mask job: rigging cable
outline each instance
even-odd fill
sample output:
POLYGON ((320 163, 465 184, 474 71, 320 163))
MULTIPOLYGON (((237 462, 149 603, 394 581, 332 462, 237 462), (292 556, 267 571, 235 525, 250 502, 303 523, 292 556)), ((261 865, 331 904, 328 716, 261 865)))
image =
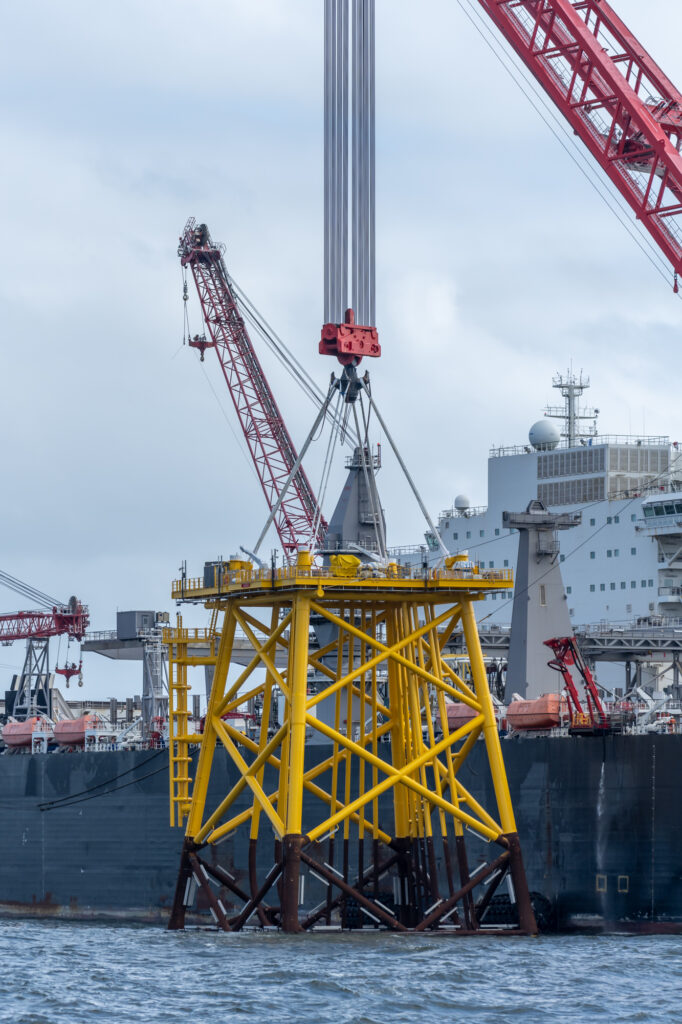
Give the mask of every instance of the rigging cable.
POLYGON ((501 48, 496 36, 473 5, 472 0, 456 0, 459 7, 508 74, 533 107, 572 161, 625 229, 655 269, 666 282, 670 282, 670 269, 658 249, 638 222, 632 223, 630 219, 631 212, 618 193, 609 189, 603 190, 604 182, 595 173, 593 167, 577 144, 575 138, 559 118, 556 112, 516 60, 509 61, 506 51, 501 48), (554 125, 537 104, 544 106, 554 125), (560 137, 559 132, 566 136, 570 145, 560 137), (528 92, 521 82, 522 77, 532 95, 528 92), (619 206, 625 217, 611 204, 619 206))
MULTIPOLYGON (((371 452, 367 430, 366 431, 360 451, 365 482, 368 494, 377 543, 382 558, 387 558, 387 550, 381 506, 377 508, 378 496, 376 489, 373 468, 371 464, 371 452), (372 471, 370 480, 370 467, 372 471)), ((354 402, 353 411, 356 431, 360 435, 360 428, 356 406, 354 402)), ((362 393, 359 399, 362 403, 362 393)))

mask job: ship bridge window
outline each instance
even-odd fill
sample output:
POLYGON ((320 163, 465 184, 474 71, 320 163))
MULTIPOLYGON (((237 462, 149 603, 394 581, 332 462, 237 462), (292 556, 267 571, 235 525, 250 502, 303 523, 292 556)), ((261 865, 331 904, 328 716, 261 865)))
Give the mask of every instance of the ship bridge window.
POLYGON ((590 586, 589 588, 591 593, 595 592, 596 589, 595 584, 590 584, 590 586))
POLYGON ((631 522, 635 522, 637 517, 636 514, 632 513, 630 517, 631 522))
POLYGON ((470 539, 471 537, 471 531, 466 531, 466 539, 470 539))
POLYGON ((485 532, 484 530, 480 530, 479 533, 479 535, 481 538, 485 536, 485 532))
POLYGON ((453 537, 456 541, 458 538, 458 534, 456 531, 453 535, 453 537))
POLYGON ((619 555, 619 549, 614 549, 614 557, 618 557, 619 555))
POLYGON ((566 592, 567 594, 571 594, 572 592, 572 588, 571 586, 567 586, 566 588, 566 592))
POLYGON ((625 590, 626 588, 626 583, 625 581, 621 581, 620 586, 621 589, 625 590))
POLYGON ((600 585, 600 590, 601 592, 605 591, 605 585, 606 584, 602 583, 600 585))
POLYGON ((596 520, 597 519, 591 518, 589 522, 590 526, 595 526, 596 524, 596 520))
POLYGON ((632 580, 630 584, 630 585, 632 589, 636 589, 636 581, 634 580, 632 580))
POLYGON ((636 555, 637 551, 636 547, 632 547, 631 550, 631 555, 636 555))
POLYGON ((645 506, 644 509, 644 514, 645 518, 648 518, 654 516, 654 508, 651 506, 645 506))
POLYGON ((620 521, 620 519, 618 515, 617 514, 614 518, 614 523, 618 524, 620 521))
POLYGON ((612 517, 608 516, 606 522, 607 520, 607 524, 611 524, 612 522, 612 517))
POLYGON ((682 514, 682 503, 678 502, 675 505, 676 513, 678 514, 682 514))
POLYGON ((649 579, 648 582, 648 587, 652 587, 654 586, 654 582, 653 579, 649 579))
POLYGON ((595 551, 591 551, 590 554, 590 559, 595 559, 596 555, 596 553, 595 551))
POLYGON ((503 564, 506 569, 509 565, 509 563, 508 559, 505 559, 503 564))
POLYGON ((613 550, 609 549, 607 551, 607 557, 612 557, 612 551, 613 550))
POLYGON ((675 515, 675 503, 666 503, 664 507, 666 515, 675 515))
POLYGON ((615 582, 611 582, 610 584, 610 588, 613 592, 616 588, 616 586, 615 582))
POLYGON ((665 510, 663 505, 662 504, 660 505, 655 505, 654 508, 654 512, 656 516, 661 516, 665 514, 665 510))

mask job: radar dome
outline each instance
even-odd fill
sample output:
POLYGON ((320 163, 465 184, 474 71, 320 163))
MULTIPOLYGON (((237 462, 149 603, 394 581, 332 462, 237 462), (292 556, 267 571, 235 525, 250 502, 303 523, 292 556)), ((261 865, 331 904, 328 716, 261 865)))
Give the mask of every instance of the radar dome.
POLYGON ((455 499, 454 503, 455 509, 459 512, 463 512, 467 511, 470 507, 470 502, 469 497, 463 494, 459 494, 455 499))
POLYGON ((530 428, 529 435, 529 441, 534 448, 539 451, 553 450, 558 446, 561 436, 559 428, 555 423, 548 419, 543 419, 538 421, 530 428))

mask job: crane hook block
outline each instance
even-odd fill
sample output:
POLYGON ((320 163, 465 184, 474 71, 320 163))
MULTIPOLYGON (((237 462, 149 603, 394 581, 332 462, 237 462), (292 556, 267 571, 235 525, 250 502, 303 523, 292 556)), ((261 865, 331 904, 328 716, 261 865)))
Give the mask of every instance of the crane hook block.
POLYGON ((320 354, 336 356, 341 364, 353 363, 357 364, 363 356, 379 357, 381 353, 376 327, 355 324, 355 317, 353 309, 347 309, 345 315, 344 322, 340 324, 326 323, 322 328, 319 350, 320 354))

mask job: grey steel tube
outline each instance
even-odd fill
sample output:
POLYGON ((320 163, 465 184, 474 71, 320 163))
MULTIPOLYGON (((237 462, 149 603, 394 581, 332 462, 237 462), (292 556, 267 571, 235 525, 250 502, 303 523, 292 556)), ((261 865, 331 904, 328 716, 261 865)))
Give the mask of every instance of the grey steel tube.
POLYGON ((369 218, 369 239, 368 243, 369 261, 368 273, 369 277, 369 325, 376 326, 376 291, 375 224, 375 92, 375 0, 369 0, 368 42, 370 58, 369 73, 369 180, 368 184, 370 201, 369 218))
POLYGON ((341 222, 342 226, 340 250, 339 254, 340 266, 339 270, 340 276, 340 319, 341 321, 348 305, 348 109, 349 105, 348 94, 348 71, 349 51, 348 28, 349 23, 348 12, 348 0, 341 0, 342 4, 341 32, 342 36, 341 54, 342 64, 341 82, 342 102, 341 137, 341 222))
POLYGON ((323 318, 325 323, 330 321, 330 276, 331 254, 330 247, 331 243, 330 230, 330 190, 331 158, 330 147, 331 64, 331 0, 325 0, 324 19, 324 164, 323 168, 324 214, 324 291, 323 318))

